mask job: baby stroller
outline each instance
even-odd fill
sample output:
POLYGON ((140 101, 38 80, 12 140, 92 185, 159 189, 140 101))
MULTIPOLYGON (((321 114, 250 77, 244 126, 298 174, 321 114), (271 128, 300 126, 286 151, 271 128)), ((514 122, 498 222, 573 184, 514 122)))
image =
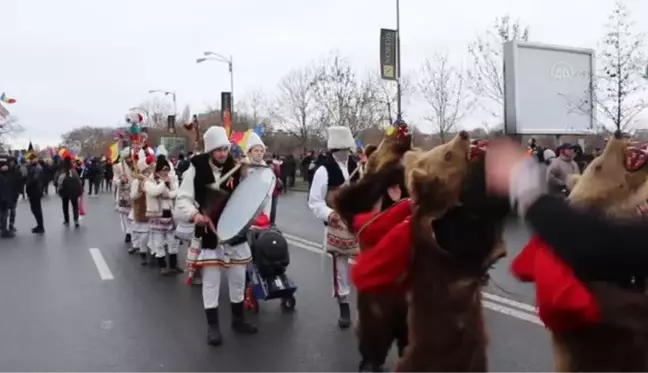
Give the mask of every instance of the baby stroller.
POLYGON ((293 282, 286 274, 286 269, 290 262, 288 243, 279 230, 270 226, 269 221, 265 224, 257 225, 251 227, 248 234, 248 242, 250 246, 253 259, 252 263, 248 266, 246 290, 244 304, 246 308, 254 313, 259 313, 259 299, 263 300, 280 299, 282 310, 287 311, 293 311, 296 305, 294 294, 298 287, 293 282))

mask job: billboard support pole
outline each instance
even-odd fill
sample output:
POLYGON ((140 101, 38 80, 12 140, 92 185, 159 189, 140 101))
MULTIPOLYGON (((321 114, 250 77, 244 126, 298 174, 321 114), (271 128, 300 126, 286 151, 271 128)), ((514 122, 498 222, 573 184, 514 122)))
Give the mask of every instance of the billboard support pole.
POLYGON ((397 100, 397 121, 400 122, 402 121, 402 103, 401 80, 401 64, 400 41, 400 0, 396 0, 396 55, 397 53, 396 62, 396 68, 397 100))

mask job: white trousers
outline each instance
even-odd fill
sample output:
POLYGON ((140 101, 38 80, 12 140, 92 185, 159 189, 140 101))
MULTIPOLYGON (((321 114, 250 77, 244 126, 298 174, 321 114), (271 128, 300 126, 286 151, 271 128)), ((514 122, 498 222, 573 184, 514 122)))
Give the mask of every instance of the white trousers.
POLYGON ((335 298, 337 298, 339 303, 348 303, 348 297, 350 293, 349 266, 349 257, 340 255, 333 253, 333 261, 332 265, 333 269, 333 293, 335 298))
POLYGON ((132 234, 132 230, 131 221, 128 216, 128 214, 123 214, 121 213, 119 214, 121 226, 122 231, 126 234, 132 234))
POLYGON ((139 249, 140 254, 141 253, 147 253, 148 247, 149 236, 149 232, 133 232, 132 235, 132 242, 133 248, 139 249))
POLYGON ((150 237, 149 244, 152 252, 156 258, 162 258, 166 256, 165 245, 168 250, 168 254, 177 254, 178 250, 177 239, 175 238, 175 234, 173 230, 167 231, 152 231, 149 233, 150 237))
POLYGON ((216 266, 205 266, 201 268, 202 272, 202 292, 204 308, 209 309, 218 307, 219 303, 219 297, 221 278, 223 271, 227 274, 230 302, 235 303, 243 302, 245 293, 246 281, 246 265, 232 265, 228 267, 216 266))

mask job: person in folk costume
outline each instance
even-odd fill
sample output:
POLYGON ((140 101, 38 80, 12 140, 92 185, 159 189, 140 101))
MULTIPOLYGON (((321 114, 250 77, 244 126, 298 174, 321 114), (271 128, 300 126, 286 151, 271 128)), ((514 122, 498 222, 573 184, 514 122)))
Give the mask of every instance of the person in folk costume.
POLYGON ((350 293, 349 268, 349 259, 357 254, 358 250, 357 238, 349 230, 341 219, 339 213, 333 209, 333 200, 338 189, 344 185, 358 180, 360 176, 356 169, 357 165, 349 156, 356 146, 353 136, 347 127, 337 126, 330 126, 328 130, 328 136, 327 147, 330 152, 315 172, 309 194, 308 204, 310 209, 317 218, 323 221, 326 227, 326 251, 333 256, 333 284, 334 296, 338 302, 340 315, 338 321, 339 327, 345 329, 351 325, 350 308, 348 302, 348 297, 350 293))
POLYGON ((363 150, 362 154, 360 158, 360 170, 359 168, 360 177, 363 177, 366 173, 367 166, 367 162, 370 156, 377 150, 377 146, 373 144, 368 144, 363 150))
POLYGON ((159 155, 155 164, 154 173, 146 178, 144 182, 143 190, 146 196, 146 215, 149 220, 150 247, 157 260, 161 275, 177 274, 184 272, 178 266, 178 262, 177 258, 178 250, 175 237, 175 224, 173 218, 172 212, 178 187, 177 180, 171 173, 171 167, 168 161, 164 155, 159 155), (166 261, 166 252, 165 247, 168 247, 169 259, 168 268, 166 261))
MULTIPOLYGON (((411 148, 412 138, 405 123, 399 123, 393 134, 387 134, 378 147, 372 145, 366 146, 364 155, 370 157, 363 162, 364 175, 357 183, 341 188, 334 201, 335 206, 343 221, 358 238, 361 254, 373 250, 390 231, 399 223, 404 211, 409 211, 403 203, 409 196, 405 183, 405 170, 403 164, 403 157, 411 148)), ((399 355, 401 357, 408 342, 407 311, 408 307, 405 293, 391 292, 383 294, 357 290, 357 309, 358 317, 356 329, 361 357, 359 371, 383 371, 383 366, 393 343, 397 342, 399 355)))
POLYGON ((136 166, 139 172, 131 184, 131 190, 130 195, 132 202, 132 247, 129 251, 129 253, 139 252, 142 265, 148 265, 147 258, 149 236, 149 218, 147 214, 146 196, 143 190, 145 181, 153 172, 155 157, 151 154, 148 155, 141 149, 136 166))
POLYGON ((230 143, 224 127, 212 126, 203 134, 204 152, 191 158, 191 165, 183 174, 183 179, 176 198, 176 217, 196 223, 195 236, 201 240, 201 250, 194 266, 202 270, 202 296, 208 325, 207 338, 208 344, 218 347, 222 342, 219 318, 219 296, 221 276, 223 272, 227 273, 232 319, 232 329, 236 332, 244 334, 256 334, 258 329, 244 319, 244 300, 246 281, 246 267, 252 261, 251 251, 246 239, 236 244, 221 244, 215 233, 219 218, 229 197, 239 183, 241 173, 239 168, 220 184, 220 179, 229 174, 237 166, 230 152, 230 143))
POLYGON ((132 230, 131 223, 129 216, 132 207, 130 195, 130 184, 133 179, 132 167, 134 167, 131 155, 131 149, 127 147, 120 152, 119 156, 120 160, 113 165, 113 185, 115 190, 116 200, 116 210, 119 214, 122 231, 125 233, 125 237, 124 241, 129 244, 132 240, 132 230))
MULTIPOLYGON (((252 132, 249 136, 246 146, 245 152, 246 156, 242 162, 252 165, 260 165, 264 166, 268 164, 264 160, 264 158, 266 147, 261 138, 256 133, 252 132)), ((273 192, 276 186, 273 184, 268 193, 267 201, 264 204, 263 210, 261 212, 252 222, 252 226, 257 227, 264 227, 270 225, 270 221, 271 211, 273 207, 271 201, 273 192)), ((254 173, 257 168, 251 167, 246 167, 243 171, 242 178, 254 173)))

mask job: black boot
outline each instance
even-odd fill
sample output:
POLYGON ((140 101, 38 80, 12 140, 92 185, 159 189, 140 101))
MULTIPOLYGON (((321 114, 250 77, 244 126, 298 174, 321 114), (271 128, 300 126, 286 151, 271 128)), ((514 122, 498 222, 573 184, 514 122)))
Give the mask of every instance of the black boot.
POLYGON ((350 311, 350 307, 348 303, 339 303, 340 315, 338 322, 338 326, 342 329, 346 329, 350 327, 351 323, 350 311))
POLYGON ((125 239, 124 242, 127 243, 131 243, 132 239, 132 237, 130 233, 128 233, 125 235, 125 239))
POLYGON ((132 247, 128 249, 128 254, 134 254, 134 253, 139 251, 139 248, 132 247))
POLYGON ((381 366, 363 360, 360 364, 359 368, 359 372, 383 372, 384 368, 381 366))
POLYGON ((255 334, 259 331, 255 326, 245 321, 244 315, 244 311, 243 302, 237 303, 231 303, 232 319, 232 329, 237 332, 243 334, 255 334))
POLYGON ((182 268, 178 267, 177 254, 169 254, 169 269, 173 274, 177 274, 182 273, 184 272, 182 268))
POLYGON ((207 343, 212 346, 218 346, 222 344, 222 335, 220 331, 219 320, 219 316, 218 307, 215 308, 205 309, 207 320, 208 325, 207 334, 207 343))
POLYGON ((140 256, 141 260, 140 264, 143 266, 146 266, 148 264, 147 255, 146 253, 141 253, 140 251, 140 256))
POLYGON ((170 274, 170 270, 168 269, 166 265, 166 261, 165 257, 160 257, 162 258, 157 258, 157 262, 158 266, 160 269, 160 274, 164 276, 168 275, 170 274))

